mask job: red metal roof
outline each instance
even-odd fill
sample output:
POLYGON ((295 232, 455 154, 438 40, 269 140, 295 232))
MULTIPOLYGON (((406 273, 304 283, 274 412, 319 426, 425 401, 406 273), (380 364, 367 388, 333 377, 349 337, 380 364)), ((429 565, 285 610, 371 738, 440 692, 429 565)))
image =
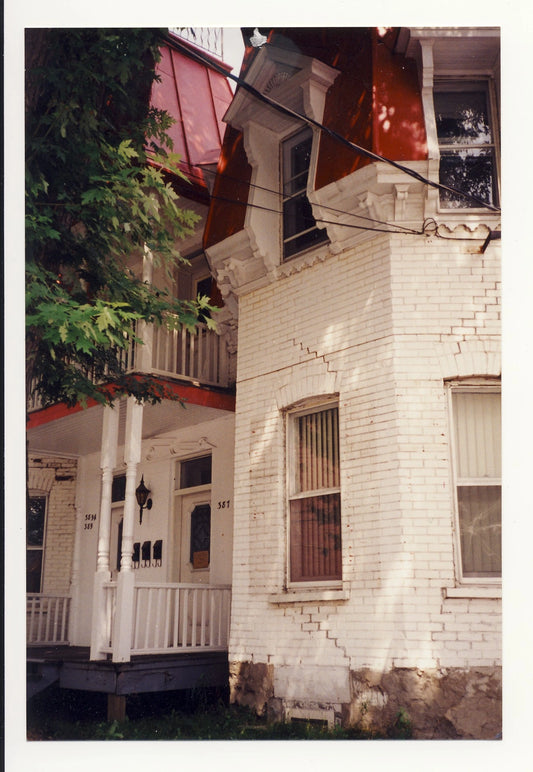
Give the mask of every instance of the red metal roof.
MULTIPOLYGON (((338 70, 339 74, 327 94, 323 121, 324 125, 357 145, 398 162, 425 159, 427 155, 426 137, 420 89, 414 61, 393 52, 394 31, 382 38, 373 28, 273 29, 269 36, 269 45, 295 49, 338 70)), ((213 198, 204 235, 204 246, 208 247, 241 230, 244 226, 245 208, 240 202, 247 199, 247 187, 252 173, 244 151, 240 132, 228 130, 221 153, 213 198), (237 199, 237 188, 239 203, 232 205, 216 198, 237 199), (225 173, 231 182, 223 179, 225 173)), ((368 158, 339 143, 335 138, 323 132, 320 142, 315 185, 318 189, 370 163, 368 158)), ((244 78, 258 49, 247 48, 241 74, 244 78)))
MULTIPOLYGON (((161 58, 156 70, 161 80, 152 86, 151 105, 167 111, 176 121, 167 131, 173 142, 172 151, 181 155, 180 169, 198 189, 207 190, 201 164, 217 163, 225 130, 222 118, 230 103, 233 95, 227 78, 187 55, 188 50, 194 52, 195 46, 179 39, 179 49, 173 45, 171 40, 161 48, 161 58)), ((211 57, 201 52, 207 60, 211 57)))

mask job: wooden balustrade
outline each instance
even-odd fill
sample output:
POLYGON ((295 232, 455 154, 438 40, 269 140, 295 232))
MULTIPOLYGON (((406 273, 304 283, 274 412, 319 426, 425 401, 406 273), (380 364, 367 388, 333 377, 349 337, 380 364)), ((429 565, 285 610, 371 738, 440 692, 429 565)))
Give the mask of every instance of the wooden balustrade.
POLYGON ((152 328, 152 358, 151 371, 157 374, 177 377, 207 385, 222 386, 227 386, 229 382, 227 348, 225 339, 212 330, 208 329, 205 324, 197 324, 194 331, 190 331, 185 328, 170 330, 163 326, 152 328))
POLYGON ((145 583, 135 587, 132 654, 156 653, 185 650, 200 648, 204 650, 226 650, 228 643, 231 590, 229 586, 210 586, 194 584, 145 583))
POLYGON ((68 629, 71 600, 69 596, 37 594, 27 594, 27 643, 34 645, 68 644, 68 629))

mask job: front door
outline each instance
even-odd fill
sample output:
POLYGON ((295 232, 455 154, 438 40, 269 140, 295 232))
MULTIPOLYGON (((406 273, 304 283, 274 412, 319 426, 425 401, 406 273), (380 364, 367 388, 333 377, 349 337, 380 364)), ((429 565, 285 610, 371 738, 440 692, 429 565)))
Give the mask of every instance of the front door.
POLYGON ((173 581, 183 583, 192 583, 209 584, 210 578, 211 546, 211 501, 210 490, 204 490, 200 492, 183 495, 176 499, 176 514, 174 544, 174 558, 173 581))

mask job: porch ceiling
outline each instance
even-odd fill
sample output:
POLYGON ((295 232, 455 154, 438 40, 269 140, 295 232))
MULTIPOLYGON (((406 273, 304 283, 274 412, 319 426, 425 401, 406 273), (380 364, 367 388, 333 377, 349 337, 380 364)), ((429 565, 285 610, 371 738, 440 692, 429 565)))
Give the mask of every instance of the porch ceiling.
MULTIPOLYGON (((96 405, 28 429, 29 452, 52 454, 77 457, 100 451, 103 416, 103 406, 96 405)), ((158 406, 146 405, 143 414, 143 439, 148 439, 173 430, 187 427, 222 416, 226 411, 212 407, 189 403, 184 407, 175 401, 164 400, 158 406)), ((124 443, 126 416, 126 405, 121 400, 119 424, 119 445, 124 443)))

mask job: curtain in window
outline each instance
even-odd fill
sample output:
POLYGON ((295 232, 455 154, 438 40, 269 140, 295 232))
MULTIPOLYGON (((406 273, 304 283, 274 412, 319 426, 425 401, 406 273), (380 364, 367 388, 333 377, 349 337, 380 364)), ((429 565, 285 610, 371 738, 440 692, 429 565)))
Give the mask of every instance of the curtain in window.
POLYGON ((500 394, 495 392, 486 393, 458 391, 454 393, 453 400, 456 434, 456 479, 463 577, 501 576, 501 405, 500 394))
POLYGON ((299 470, 297 491, 302 492, 339 487, 338 438, 338 414, 337 407, 298 417, 299 470))
POLYGON ((333 490, 339 487, 339 448, 338 411, 335 407, 296 417, 295 422, 297 448, 294 480, 295 496, 290 503, 290 553, 292 581, 332 580, 341 578, 340 492, 333 490))
POLYGON ((290 505, 291 526, 290 533, 291 555, 291 577, 292 581, 332 580, 341 578, 341 541, 340 518, 340 493, 293 500, 290 505))

